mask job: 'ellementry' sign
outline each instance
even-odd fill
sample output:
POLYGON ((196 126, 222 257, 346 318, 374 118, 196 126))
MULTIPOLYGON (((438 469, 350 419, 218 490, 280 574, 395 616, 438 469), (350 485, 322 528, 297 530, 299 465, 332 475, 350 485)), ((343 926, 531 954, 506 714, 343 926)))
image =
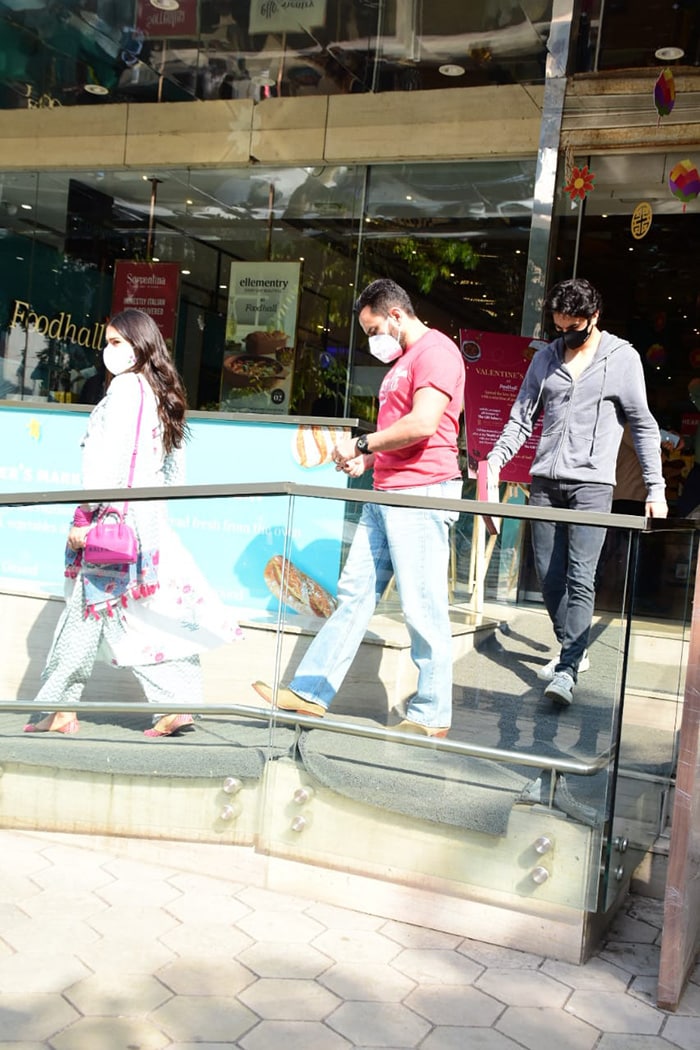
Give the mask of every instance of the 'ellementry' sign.
POLYGON ((286 32, 293 32, 303 28, 324 26, 326 17, 326 0, 251 0, 249 26, 249 33, 286 32))

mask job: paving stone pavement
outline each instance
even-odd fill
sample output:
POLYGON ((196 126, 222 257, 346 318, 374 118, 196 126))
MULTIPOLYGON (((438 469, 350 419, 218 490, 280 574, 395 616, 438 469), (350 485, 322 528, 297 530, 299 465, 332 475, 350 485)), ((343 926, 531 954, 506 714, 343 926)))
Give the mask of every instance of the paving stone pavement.
POLYGON ((599 953, 582 967, 267 890, 242 869, 215 867, 216 847, 0 830, 0 1050, 227 1050, 344 1050, 355 1046, 371 1050, 518 1050, 696 1050, 700 1044, 700 970, 697 966, 675 1015, 656 1009, 655 998, 662 909, 659 901, 630 895, 599 953))

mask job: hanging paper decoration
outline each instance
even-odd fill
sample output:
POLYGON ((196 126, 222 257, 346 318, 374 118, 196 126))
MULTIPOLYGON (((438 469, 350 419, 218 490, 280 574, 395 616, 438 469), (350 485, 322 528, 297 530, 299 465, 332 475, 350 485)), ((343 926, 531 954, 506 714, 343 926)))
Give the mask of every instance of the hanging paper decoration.
POLYGON ((580 168, 576 166, 572 166, 569 180, 564 187, 564 192, 570 196, 572 204, 576 204, 577 199, 584 200, 588 193, 594 189, 594 184, 595 175, 590 171, 588 166, 585 165, 580 168))
POLYGON ((647 202, 641 202, 636 205, 632 215, 630 227, 633 238, 640 241, 648 232, 652 223, 652 210, 651 205, 647 202))
POLYGON ((654 101, 659 117, 657 121, 657 126, 661 116, 666 116, 670 114, 674 106, 676 94, 674 77, 671 68, 665 68, 659 76, 655 84, 654 91, 654 101))
POLYGON ((696 198, 700 192, 700 175, 691 161, 687 159, 675 165, 671 170, 668 181, 669 187, 673 195, 677 197, 683 203, 683 212, 685 212, 687 202, 696 198))

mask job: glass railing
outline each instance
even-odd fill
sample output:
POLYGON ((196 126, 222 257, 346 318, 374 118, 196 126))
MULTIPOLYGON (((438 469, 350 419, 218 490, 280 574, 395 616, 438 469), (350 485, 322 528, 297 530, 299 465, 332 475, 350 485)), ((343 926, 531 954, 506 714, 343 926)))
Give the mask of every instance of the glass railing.
MULTIPOLYGON (((537 594, 521 593, 518 536, 546 512, 516 504, 498 508, 506 543, 491 544, 484 515, 496 507, 463 500, 445 503, 367 492, 267 483, 168 489, 169 524, 185 549, 174 577, 189 579, 196 595, 202 576, 240 621, 245 637, 202 652, 202 699, 194 704, 187 675, 170 680, 173 702, 147 703, 140 683, 149 678, 98 661, 79 705, 79 733, 23 733, 23 724, 67 703, 34 703, 63 604, 63 550, 67 521, 83 492, 5 494, 0 515, 5 554, 0 565, 0 600, 3 605, 0 818, 3 826, 239 844, 269 855, 468 899, 488 899, 513 909, 605 910, 659 832, 672 779, 688 626, 688 585, 695 571, 695 532, 682 526, 647 533, 642 519, 597 515, 584 518, 616 541, 605 557, 622 566, 619 589, 608 588, 607 609, 596 608, 588 649, 589 668, 580 673, 572 705, 559 707, 543 695, 545 667, 556 653, 550 621, 537 594), (438 573, 434 586, 447 588, 451 629, 452 723, 448 737, 419 736, 400 727, 418 682, 395 583, 389 573, 376 584, 381 599, 328 712, 285 710, 283 692, 319 630, 332 656, 340 646, 327 622, 337 603, 337 583, 363 509, 398 505, 410 514, 439 507, 456 516, 445 580, 438 573), (154 715, 189 712, 196 720, 176 737, 144 737, 154 715), (510 582, 507 593, 487 584, 488 579, 510 582), (652 581, 667 599, 666 607, 646 584, 652 581)), ((163 500, 160 490, 130 490, 132 504, 163 500)), ((190 592, 180 624, 202 622, 190 592)), ((583 520, 573 512, 549 512, 549 519, 565 524, 583 520)), ((145 663, 164 663, 173 655, 167 647, 145 663)), ((118 492, 92 493, 95 499, 115 501, 118 492)), ((172 566, 164 556, 163 591, 172 566)))

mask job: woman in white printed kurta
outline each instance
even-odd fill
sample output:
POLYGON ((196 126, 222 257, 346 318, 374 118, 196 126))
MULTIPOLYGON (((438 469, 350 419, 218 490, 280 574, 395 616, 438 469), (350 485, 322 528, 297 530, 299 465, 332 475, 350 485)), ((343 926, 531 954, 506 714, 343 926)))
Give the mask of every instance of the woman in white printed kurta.
MULTIPOLYGON (((126 518, 138 536, 139 557, 135 564, 98 567, 83 564, 85 537, 100 508, 86 504, 76 509, 66 551, 66 607, 58 623, 36 703, 77 705, 97 657, 103 657, 117 667, 129 667, 139 680, 149 701, 181 708, 179 713, 156 717, 146 736, 171 735, 194 724, 187 707, 203 699, 199 653, 242 636, 239 628, 167 522, 166 502, 130 501, 126 518)), ((114 488, 128 486, 132 455, 136 446, 132 487, 152 487, 184 482, 185 398, 181 383, 157 326, 149 316, 138 310, 125 310, 112 319, 106 333, 105 363, 113 376, 106 395, 91 413, 82 445, 84 488, 114 488)), ((26 726, 24 731, 74 733, 79 729, 75 711, 62 709, 26 726)))

